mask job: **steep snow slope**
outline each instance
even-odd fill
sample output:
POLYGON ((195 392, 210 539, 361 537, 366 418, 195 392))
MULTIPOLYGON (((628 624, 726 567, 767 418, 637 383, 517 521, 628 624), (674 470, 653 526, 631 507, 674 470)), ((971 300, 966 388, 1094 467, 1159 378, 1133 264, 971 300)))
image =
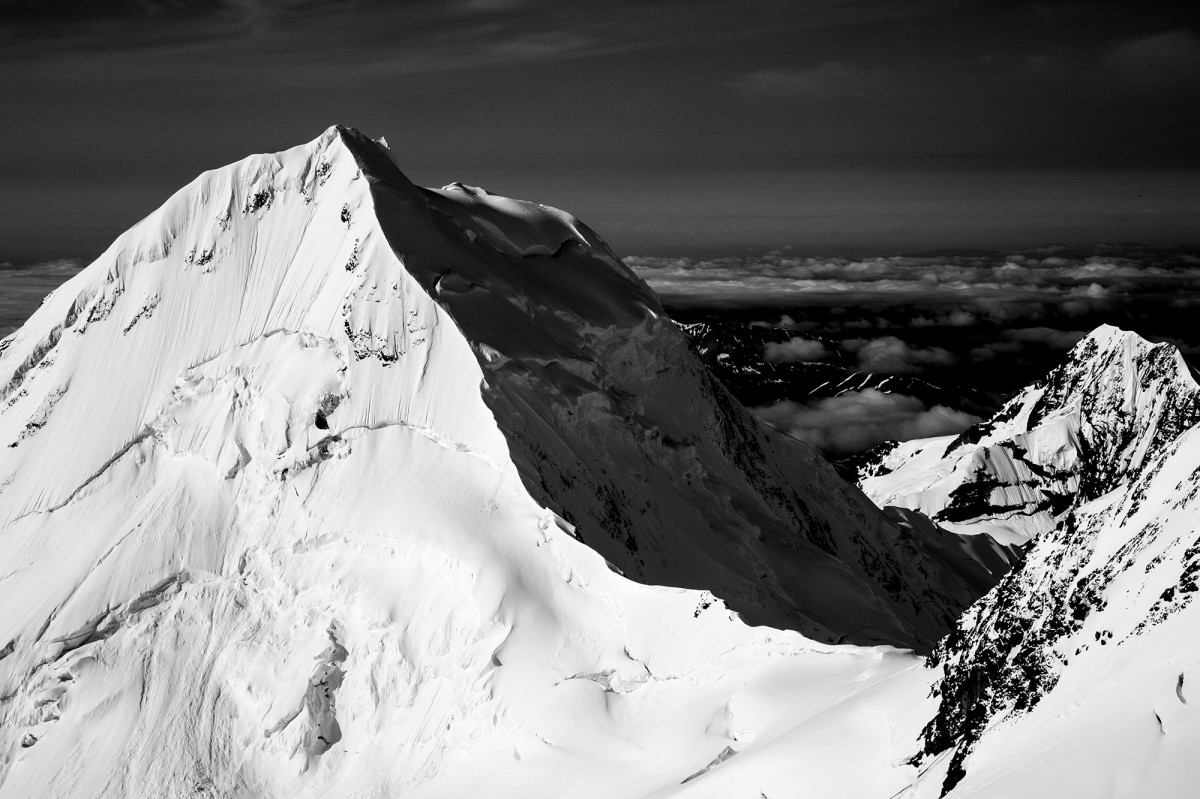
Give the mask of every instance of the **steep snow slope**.
POLYGON ((789 632, 747 627, 710 592, 648 587, 621 578, 547 504, 570 513, 602 552, 606 534, 623 533, 607 553, 645 576, 677 574, 724 591, 758 567, 801 585, 799 595, 744 589, 745 604, 834 634, 929 641, 957 595, 937 593, 936 564, 887 558, 921 551, 805 450, 764 433, 704 375, 650 296, 588 230, 563 213, 454 186, 432 193, 408 185, 380 145, 333 128, 311 144, 203 174, 52 295, 27 324, 0 345, 0 656, 0 797, 518 796, 785 795, 840 786, 860 796, 889 796, 909 783, 929 678, 913 655, 890 649, 834 648, 789 632), (624 549, 624 523, 638 536, 636 553, 624 549), (642 509, 661 490, 664 506, 642 509))
POLYGON ((1182 358, 1168 345, 1153 346, 1133 334, 1103 326, 1075 346, 1062 366, 1009 401, 994 417, 958 435, 911 441, 884 447, 862 469, 861 487, 880 507, 895 506, 918 510, 949 530, 966 534, 985 532, 1003 543, 1022 544, 1054 528, 1081 488, 1091 495, 1138 473, 1154 453, 1196 421, 1198 391, 1182 358))
POLYGON ((1064 366, 1014 400, 1011 419, 1033 431, 1062 417, 1073 421, 1078 458, 1077 489, 1056 525, 1033 540, 1025 561, 965 614, 954 632, 940 646, 932 661, 943 675, 937 688, 941 706, 925 730, 926 772, 910 796, 936 796, 957 785, 952 796, 1188 796, 1194 794, 1194 750, 1200 742, 1200 718, 1188 709, 1189 680, 1200 681, 1200 616, 1193 604, 1200 562, 1200 393, 1178 351, 1112 328, 1101 328, 1078 345, 1064 366))

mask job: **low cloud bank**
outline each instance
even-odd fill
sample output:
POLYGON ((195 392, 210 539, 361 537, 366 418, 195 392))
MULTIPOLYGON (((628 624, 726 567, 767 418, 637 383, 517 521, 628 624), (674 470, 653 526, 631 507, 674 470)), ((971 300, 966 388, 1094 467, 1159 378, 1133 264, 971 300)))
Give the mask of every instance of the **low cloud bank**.
POLYGON ((9 263, 0 263, 0 338, 6 337, 22 325, 39 306, 44 297, 83 268, 84 263, 73 259, 65 259, 24 266, 15 266, 9 263))
POLYGON ((920 400, 906 395, 884 393, 873 388, 818 400, 807 404, 788 401, 752 409, 757 416, 773 427, 813 446, 829 457, 836 458, 863 451, 887 440, 908 440, 940 435, 956 434, 982 420, 978 417, 939 404, 927 409, 920 400))
POLYGON ((781 250, 764 255, 703 259, 630 256, 624 261, 670 304, 722 306, 785 305, 797 306, 919 306, 930 309, 915 321, 915 325, 967 326, 982 318, 1000 322, 1015 318, 1028 318, 1049 306, 1072 317, 1102 310, 1130 295, 1171 293, 1192 294, 1200 278, 1200 256, 1182 252, 1109 248, 1088 255, 1051 246, 1012 254, 900 256, 854 259, 802 257, 781 250))
POLYGON ((857 355, 860 370, 873 373, 896 374, 917 373, 929 366, 952 366, 956 360, 952 353, 940 347, 924 348, 913 347, 895 336, 886 336, 881 338, 869 339, 859 338, 843 341, 843 348, 857 355))
POLYGON ((768 342, 764 348, 764 360, 771 362, 808 362, 817 361, 829 356, 830 352, 822 342, 801 338, 792 338, 785 342, 768 342))

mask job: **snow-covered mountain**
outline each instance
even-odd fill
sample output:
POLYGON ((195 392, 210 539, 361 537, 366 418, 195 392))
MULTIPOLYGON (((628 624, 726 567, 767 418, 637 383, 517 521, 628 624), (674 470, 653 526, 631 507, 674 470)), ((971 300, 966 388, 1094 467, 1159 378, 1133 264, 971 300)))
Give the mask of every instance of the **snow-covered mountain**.
POLYGON ((691 354, 684 336, 637 280, 590 230, 563 212, 457 185, 419 190, 400 174, 387 149, 357 133, 334 127, 310 144, 204 174, 123 236, 0 345, 0 796, 751 795, 788 788, 796 768, 811 786, 859 786, 864 796, 892 793, 911 779, 927 678, 915 655, 887 648, 832 647, 795 633, 747 626, 724 603, 752 619, 800 629, 811 637, 929 647, 997 577, 980 538, 918 536, 894 524, 810 450, 755 423, 691 354), (874 708, 899 696, 908 726, 874 708), (732 795, 726 777, 751 769, 732 795), (706 590, 648 587, 634 579, 706 590))
MULTIPOLYGON (((1054 462, 1073 476, 1010 481, 1037 501, 1061 487, 1065 508, 1049 510, 1016 571, 986 531, 1004 532, 991 499, 955 533, 908 508, 877 509, 806 447, 757 425, 706 369, 651 294, 590 230, 565 213, 455 184, 433 192, 410 184, 383 145, 334 127, 310 144, 203 174, 52 295, 25 325, 0 345, 0 727, 0 797, 104 797, 781 797, 1192 796, 1200 725, 1187 700, 1200 674, 1200 611, 1191 602, 1200 572, 1200 466, 1194 385, 1177 353, 1104 328, 1007 415, 950 448, 948 475, 973 452, 1021 439, 1009 464, 1042 478, 1054 462), (931 660, 884 643, 926 647, 952 629, 931 660), (738 615, 791 628, 749 627, 738 615)), ((937 473, 918 446, 910 460, 892 459, 892 475, 937 473)))
POLYGON ((860 486, 878 505, 910 508, 929 516, 948 529, 964 533, 987 532, 1001 542, 1020 545, 1054 528, 1081 490, 1088 496, 1096 495, 1137 474, 1161 448, 1198 420, 1198 393, 1187 365, 1171 345, 1152 345, 1136 336, 1112 327, 1101 327, 1079 343, 1069 354, 1065 363, 1009 401, 994 417, 957 435, 881 445, 860 468, 860 486))
POLYGON ((1188 708, 1189 686, 1200 679, 1200 613, 1192 604, 1200 562, 1200 388, 1177 350, 1111 327, 1101 327, 1077 345, 1064 364, 1014 398, 997 416, 955 438, 903 443, 886 453, 863 487, 880 502, 919 508, 948 526, 1027 542, 1025 561, 968 611, 930 661, 938 673, 939 710, 926 726, 923 774, 909 796, 937 796, 954 787, 953 796, 1192 796, 1197 775, 1191 753, 1200 742, 1200 721, 1188 708))

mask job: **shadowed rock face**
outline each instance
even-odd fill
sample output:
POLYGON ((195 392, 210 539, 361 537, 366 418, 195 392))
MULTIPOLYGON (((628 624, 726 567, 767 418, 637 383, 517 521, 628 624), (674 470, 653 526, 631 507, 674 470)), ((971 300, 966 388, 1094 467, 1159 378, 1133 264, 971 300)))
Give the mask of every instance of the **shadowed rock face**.
POLYGON ((809 448, 761 426, 738 404, 691 350, 687 338, 664 314, 656 297, 587 227, 563 213, 454 184, 438 192, 415 187, 401 174, 385 149, 353 131, 342 132, 368 179, 382 228, 406 268, 452 317, 473 346, 485 375, 484 398, 505 434, 511 454, 530 493, 573 525, 576 535, 629 577, 645 582, 710 589, 752 623, 794 628, 820 639, 868 644, 887 643, 927 651, 969 603, 991 586, 1007 566, 982 540, 963 540, 946 547, 886 518, 809 448))
POLYGON ((330 629, 330 647, 318 657, 317 666, 310 680, 304 699, 304 709, 308 715, 310 726, 305 742, 305 747, 310 763, 326 752, 343 737, 336 715, 336 695, 344 680, 345 674, 342 666, 349 652, 337 640, 335 631, 330 629))

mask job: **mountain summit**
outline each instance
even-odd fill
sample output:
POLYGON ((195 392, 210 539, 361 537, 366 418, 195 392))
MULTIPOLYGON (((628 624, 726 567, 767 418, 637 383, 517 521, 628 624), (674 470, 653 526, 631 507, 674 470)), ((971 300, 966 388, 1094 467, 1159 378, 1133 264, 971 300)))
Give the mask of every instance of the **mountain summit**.
POLYGON ((1078 495, 1090 499, 1139 474, 1166 446, 1200 418, 1200 397, 1191 370, 1175 348, 1167 344, 1152 344, 1133 333, 1103 325, 1078 343, 1059 367, 1015 396, 991 418, 957 435, 916 440, 883 447, 862 468, 861 486, 878 505, 909 508, 928 515, 948 529, 967 534, 985 532, 1004 543, 1023 544, 1052 529, 1078 495))
POLYGON ((1178 354, 1107 327, 1080 343, 1067 363, 962 438, 903 445, 874 474, 902 506, 879 510, 808 448, 756 423, 706 370, 654 296, 588 228, 566 213, 455 183, 436 191, 411 185, 382 144, 340 127, 306 145, 204 174, 118 240, 0 345, 0 798, 317 797, 801 797, 1191 796, 1200 723, 1193 713, 1200 606, 1192 602, 1200 572, 1198 392, 1178 354), (1024 561, 1008 572, 1011 549, 996 541, 1023 542, 1024 561))
POLYGON ((925 729, 924 787, 912 795, 999 796, 1026 795, 1091 796, 1116 791, 1116 795, 1188 796, 1195 791, 1189 750, 1200 742, 1200 722, 1187 713, 1188 687, 1200 678, 1194 642, 1200 621, 1194 600, 1200 568, 1200 388, 1179 352, 1168 344, 1152 344, 1133 333, 1104 325, 1079 342, 1060 366, 1013 398, 993 417, 959 436, 902 443, 878 459, 862 486, 879 502, 916 508, 952 528, 1024 543, 1025 560, 968 611, 930 659, 939 677, 934 687, 940 706, 925 729))
MULTIPOLYGON (((575 796, 662 790, 775 736, 825 736, 805 720, 877 683, 921 679, 913 655, 889 649, 832 649, 818 640, 929 648, 999 575, 978 539, 929 543, 890 521, 810 450, 757 424, 706 371, 651 293, 586 226, 564 212, 456 184, 434 191, 411 185, 382 144, 337 127, 307 145, 205 173, 124 235, 0 346, 0 545, 0 792, 7 796, 314 796, 399 791, 451 796, 478 792, 482 773, 514 795, 559 794, 581 774, 596 778, 575 796), (831 664, 837 664, 817 698, 807 686, 831 664), (810 635, 745 626, 736 614, 810 635)), ((881 767, 859 775, 876 790, 898 790, 911 772, 879 717, 857 726, 881 767)), ((810 771, 835 773, 838 761, 813 754, 810 771)))

